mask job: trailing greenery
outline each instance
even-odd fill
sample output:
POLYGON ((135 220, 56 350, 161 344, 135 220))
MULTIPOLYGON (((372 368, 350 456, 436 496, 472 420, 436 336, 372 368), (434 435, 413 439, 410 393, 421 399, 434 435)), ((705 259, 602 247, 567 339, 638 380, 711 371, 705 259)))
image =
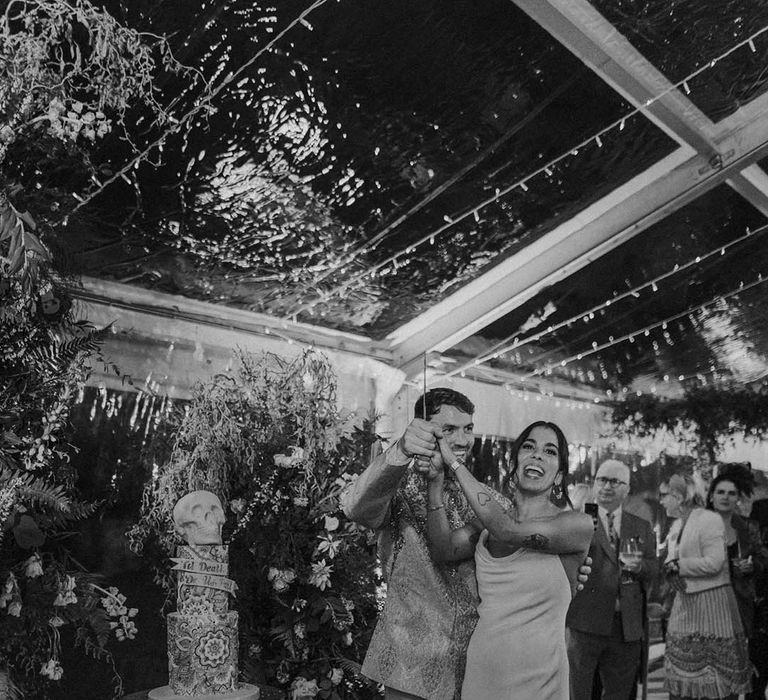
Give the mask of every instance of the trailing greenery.
POLYGON ((612 422, 620 433, 641 436, 651 436, 661 429, 682 437, 692 434, 696 436, 700 450, 713 460, 720 442, 739 432, 754 438, 768 438, 768 392, 765 388, 753 389, 742 387, 703 386, 686 388, 683 397, 671 399, 651 394, 629 396, 613 407, 612 422))
MULTIPOLYGON (((376 590, 381 581, 375 573, 375 547, 370 534, 346 519, 339 508, 339 494, 367 464, 375 437, 370 420, 357 427, 349 416, 340 415, 336 405, 336 380, 326 357, 310 350, 291 362, 271 354, 256 356, 240 354, 240 368, 229 374, 216 376, 196 388, 189 410, 175 414, 176 431, 174 445, 145 490, 141 518, 130 534, 134 550, 148 556, 159 549, 163 557, 171 556, 178 541, 172 530, 172 509, 177 499, 187 491, 203 488, 219 495, 229 516, 223 539, 229 545, 231 574, 239 586, 235 604, 240 613, 241 665, 247 680, 278 685, 297 693, 332 699, 376 696, 376 691, 357 675, 377 614, 376 590)), ((157 575, 171 593, 167 559, 159 560, 157 575)))

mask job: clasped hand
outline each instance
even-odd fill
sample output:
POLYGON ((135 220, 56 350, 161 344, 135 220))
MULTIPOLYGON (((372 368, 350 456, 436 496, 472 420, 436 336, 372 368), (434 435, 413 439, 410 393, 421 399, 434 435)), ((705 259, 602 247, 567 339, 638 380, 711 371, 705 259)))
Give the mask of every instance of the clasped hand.
POLYGON ((408 426, 400 440, 400 449, 405 455, 414 458, 414 469, 430 481, 443 475, 445 462, 441 452, 441 448, 445 441, 442 437, 440 426, 422 419, 414 419, 408 426))

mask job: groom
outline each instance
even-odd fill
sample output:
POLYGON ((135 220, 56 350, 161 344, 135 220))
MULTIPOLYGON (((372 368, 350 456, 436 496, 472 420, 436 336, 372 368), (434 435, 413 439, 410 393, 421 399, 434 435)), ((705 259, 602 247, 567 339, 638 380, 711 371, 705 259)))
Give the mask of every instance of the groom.
MULTIPOLYGON (((474 404, 464 395, 446 387, 429 391, 415 402, 415 415, 426 415, 427 420, 414 418, 400 439, 375 459, 342 496, 342 510, 351 520, 378 531, 379 553, 388 587, 386 603, 381 613, 362 667, 363 674, 385 687, 385 700, 407 700, 411 699, 448 700, 460 697, 467 646, 477 620, 477 588, 473 559, 451 563, 435 562, 430 558, 426 534, 427 502, 427 483, 423 477, 428 471, 428 460, 442 463, 436 438, 443 438, 456 456, 466 461, 474 441, 473 426, 474 404)), ((448 469, 443 499, 451 529, 460 528, 476 517, 448 469)), ((581 581, 585 581, 590 568, 582 567, 581 581)), ((498 499, 507 507, 510 501, 497 494, 498 499)))

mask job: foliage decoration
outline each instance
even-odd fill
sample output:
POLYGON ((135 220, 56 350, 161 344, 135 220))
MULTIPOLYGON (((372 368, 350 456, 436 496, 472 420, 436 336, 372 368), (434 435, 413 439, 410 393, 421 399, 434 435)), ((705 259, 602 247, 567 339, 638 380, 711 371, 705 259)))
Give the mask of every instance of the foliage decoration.
POLYGON ((739 433, 756 438, 765 438, 768 434, 768 396, 765 388, 728 387, 710 385, 688 387, 681 398, 664 398, 653 394, 633 395, 614 405, 611 420, 620 433, 639 436, 651 436, 661 429, 684 439, 686 434, 696 436, 699 451, 714 461, 717 449, 721 442, 739 433))
MULTIPOLYGON (((114 697, 122 695, 122 683, 106 645, 110 639, 122 640, 135 638, 134 610, 117 589, 106 590, 71 557, 64 544, 74 523, 94 515, 101 504, 79 497, 74 469, 70 466, 69 412, 95 361, 117 370, 100 355, 100 343, 109 331, 74 318, 67 288, 45 241, 51 227, 38 227, 35 211, 27 212, 18 203, 28 162, 18 154, 58 147, 76 164, 89 170, 98 186, 87 149, 124 121, 127 113, 141 101, 158 126, 170 118, 156 98, 153 79, 160 68, 183 73, 163 39, 124 28, 104 10, 84 0, 39 0, 33 3, 11 0, 0 18, 0 206, 0 524, 0 672, 7 670, 13 694, 45 699, 65 672, 60 659, 62 635, 87 655, 112 665, 114 697)), ((59 202, 53 200, 49 210, 57 211, 59 202)))
POLYGON ((158 548, 164 558, 157 562, 158 577, 171 593, 173 586, 167 575, 167 559, 179 542, 172 530, 171 511, 178 497, 195 488, 216 492, 230 517, 223 536, 230 549, 231 574, 238 584, 237 603, 240 612, 241 664, 247 680, 281 686, 297 697, 314 696, 331 699, 375 696, 375 691, 356 675, 377 615, 375 548, 372 535, 346 519, 339 507, 339 495, 365 465, 375 438, 370 420, 355 426, 351 417, 340 414, 336 404, 336 380, 326 357, 309 350, 291 362, 271 354, 256 356, 239 354, 240 368, 198 386, 187 411, 174 414, 177 427, 172 450, 144 491, 141 518, 130 534, 133 549, 148 556, 158 548))
POLYGON ((114 698, 122 694, 122 684, 106 645, 111 637, 126 639, 135 636, 134 609, 128 609, 119 591, 106 591, 69 556, 64 542, 74 523, 94 515, 100 503, 85 501, 77 495, 76 476, 69 463, 73 447, 68 442, 70 410, 94 363, 100 360, 100 343, 106 332, 73 318, 66 291, 53 274, 51 253, 33 233, 34 223, 28 214, 20 215, 0 192, 0 282, 3 286, 0 302, 0 582, 0 671, 8 670, 12 693, 44 699, 65 672, 60 661, 62 633, 87 654, 112 665, 114 698))
POLYGON ((0 111, 4 122, 0 130, 0 163, 9 145, 18 139, 48 134, 63 141, 75 143, 79 140, 92 143, 110 132, 115 122, 123 125, 127 111, 141 101, 151 110, 158 124, 166 123, 170 116, 159 100, 154 78, 161 67, 177 73, 190 72, 175 60, 165 38, 124 27, 105 10, 85 0, 37 0, 33 2, 10 0, 0 18, 0 111))

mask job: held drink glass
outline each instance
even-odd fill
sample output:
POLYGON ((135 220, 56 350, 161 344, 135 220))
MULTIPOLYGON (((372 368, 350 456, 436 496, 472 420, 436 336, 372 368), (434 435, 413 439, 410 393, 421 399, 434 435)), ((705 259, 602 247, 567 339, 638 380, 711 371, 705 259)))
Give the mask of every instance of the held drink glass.
POLYGON ((633 538, 622 539, 620 543, 619 554, 619 558, 623 566, 626 566, 640 562, 643 556, 641 547, 638 538, 631 537, 633 538))

